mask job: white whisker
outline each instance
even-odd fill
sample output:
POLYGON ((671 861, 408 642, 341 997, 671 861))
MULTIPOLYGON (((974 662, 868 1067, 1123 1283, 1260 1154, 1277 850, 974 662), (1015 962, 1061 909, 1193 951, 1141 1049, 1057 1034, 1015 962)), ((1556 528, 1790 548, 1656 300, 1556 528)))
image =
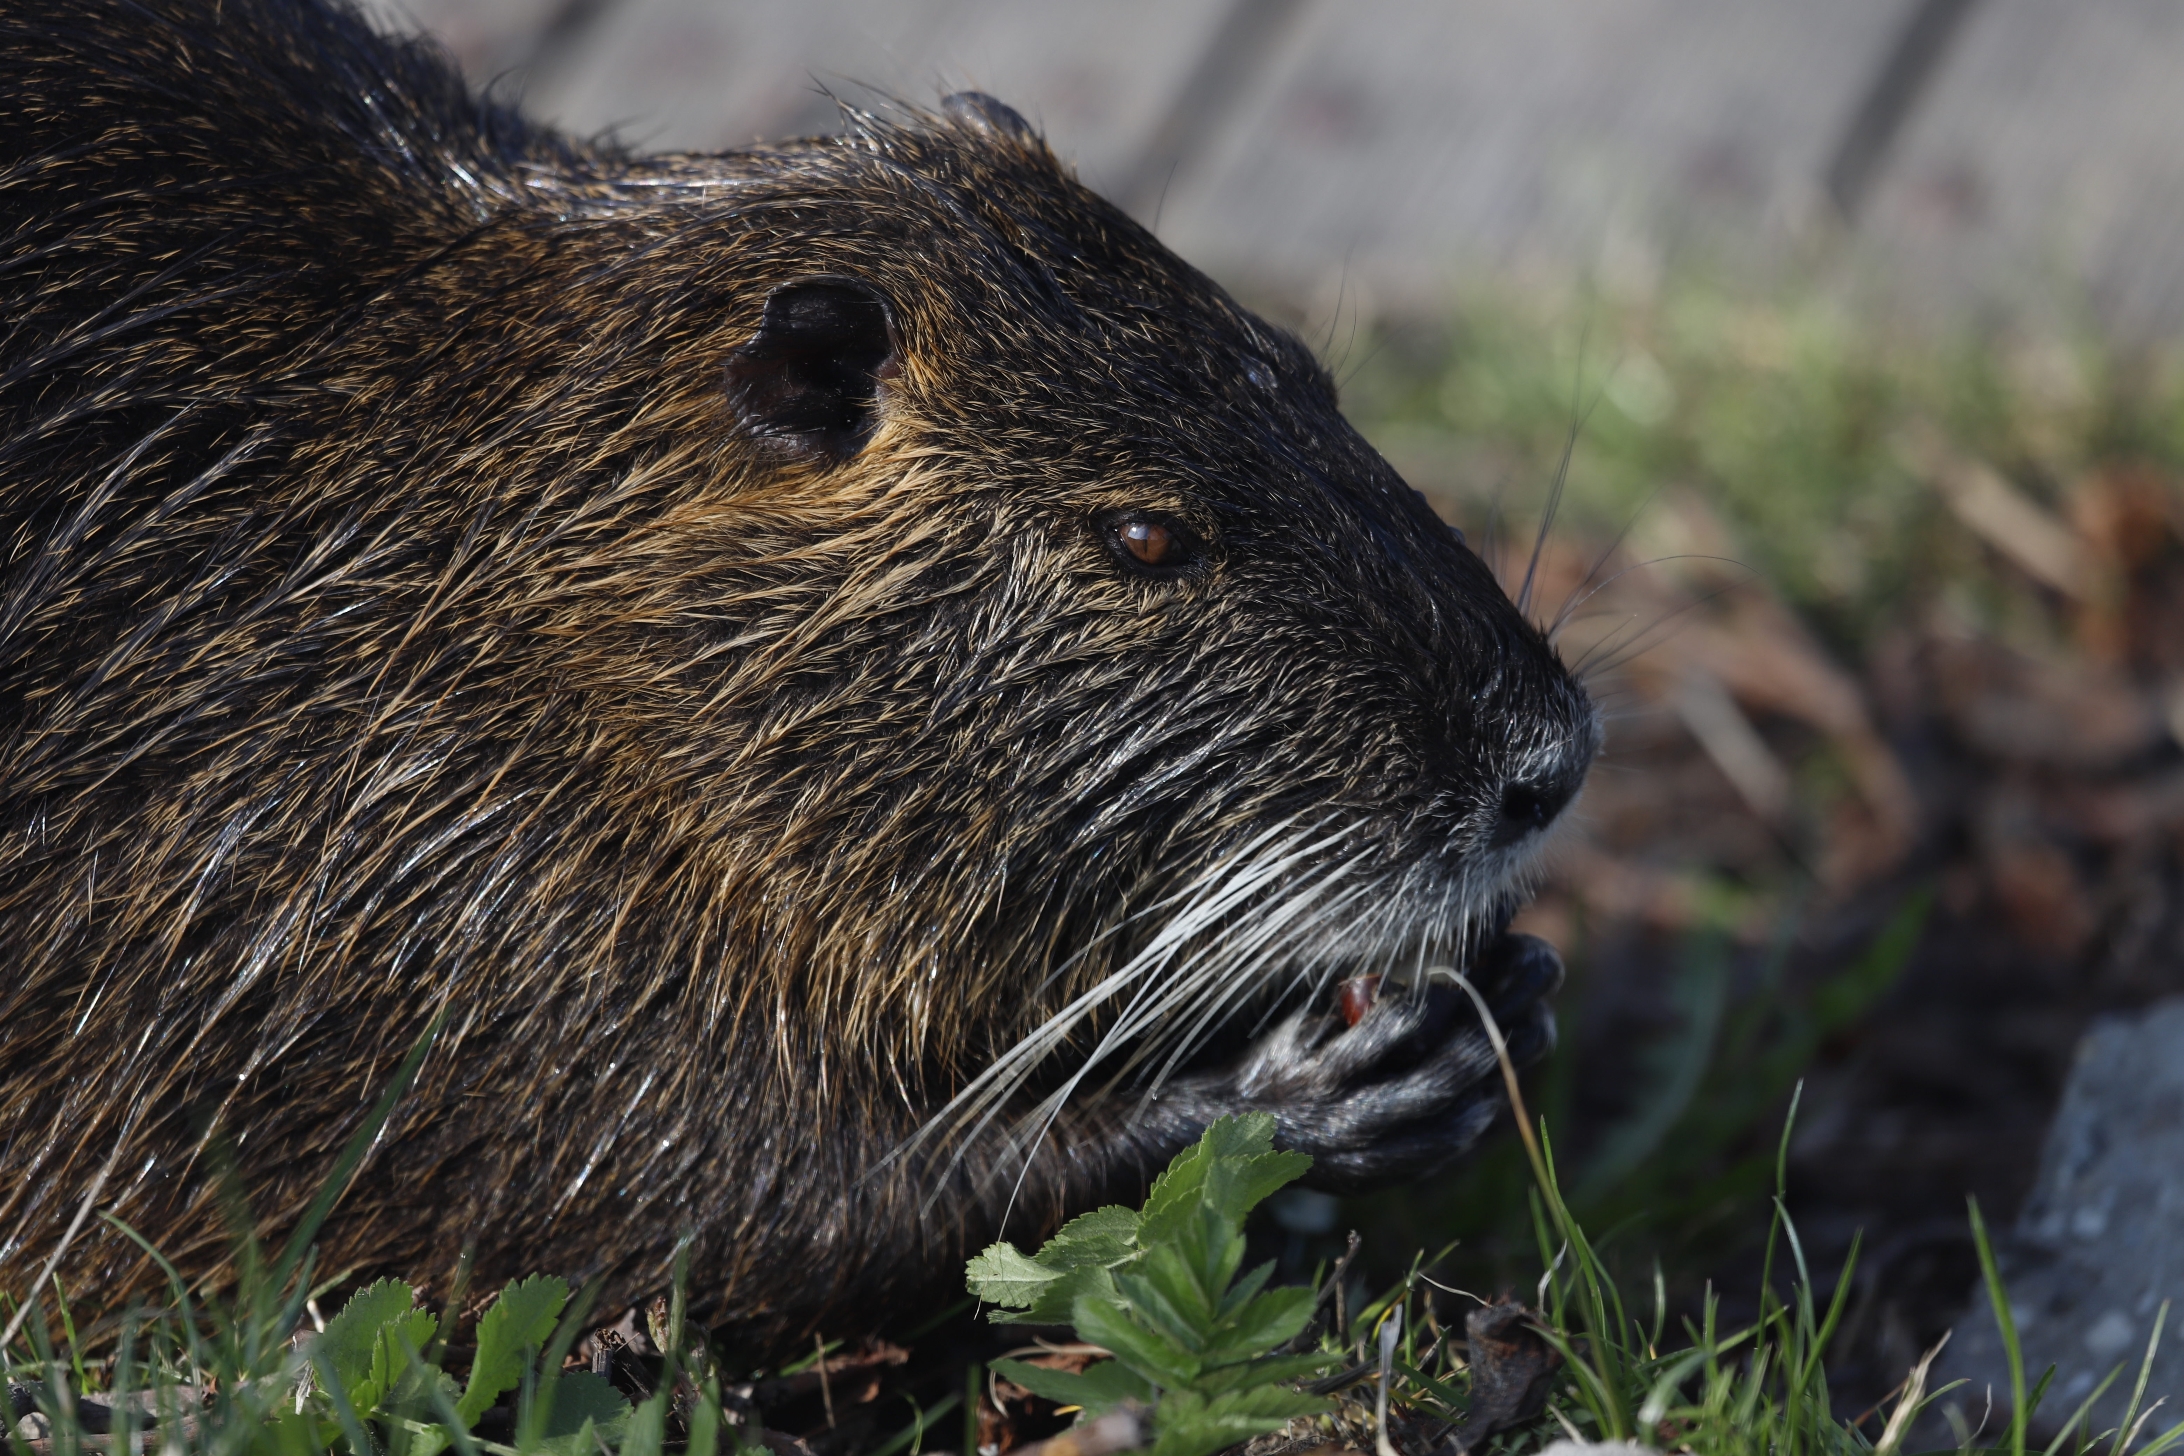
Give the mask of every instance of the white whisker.
POLYGON ((1166 917, 1139 948, 1002 1052, 895 1150, 882 1166, 937 1140, 949 1145, 945 1176, 931 1180, 922 1211, 929 1211, 975 1147, 982 1145, 1032 1078, 1096 1016, 1105 1022, 1083 1057, 1054 1088, 1009 1119, 981 1179, 1001 1177, 1014 1158, 1014 1183, 1002 1215, 1005 1224, 1037 1153, 1066 1107, 1098 1076, 1095 1102, 1142 1078, 1133 1116, 1140 1116, 1165 1085, 1247 1004, 1264 999, 1254 1036, 1283 1006, 1321 998, 1336 975, 1380 974, 1415 989, 1425 985, 1428 966, 1447 959, 1463 965, 1499 922, 1497 912, 1531 868, 1532 857, 1482 856, 1452 880, 1441 867, 1415 865, 1392 875, 1367 871, 1381 846, 1359 840, 1360 825, 1322 821, 1305 827, 1288 820, 1256 833, 1186 885, 1109 926, 1046 978, 1049 987, 1124 930, 1166 917))
MULTIPOLYGON (((1186 969, 1208 950, 1192 945, 1203 933, 1334 842, 1327 838, 1296 844, 1313 829, 1298 833, 1287 820, 1261 832, 1224 857, 1183 890, 1147 908, 1132 919, 1180 905, 1170 920, 1128 961, 1066 1004, 997 1058, 888 1157, 883 1166, 940 1136, 955 1144, 949 1168, 958 1167, 972 1144, 1041 1064, 1067 1042, 1086 1018, 1184 955, 1186 969), (1292 841, 1264 857, 1267 846, 1286 836, 1292 841)), ((1085 1063, 1058 1094, 1064 1100, 1119 1043, 1111 1031, 1102 1037, 1085 1063)), ((1141 986, 1121 1018, 1134 1027, 1140 1019, 1128 1015, 1147 989, 1141 986)), ((946 1182, 935 1179, 926 1206, 946 1182)))

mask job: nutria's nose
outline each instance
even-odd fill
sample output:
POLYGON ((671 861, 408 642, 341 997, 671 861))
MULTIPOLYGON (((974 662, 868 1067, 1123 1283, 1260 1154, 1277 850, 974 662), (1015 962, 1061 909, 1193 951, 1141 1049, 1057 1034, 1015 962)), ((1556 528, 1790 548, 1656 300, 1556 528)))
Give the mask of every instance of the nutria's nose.
POLYGON ((1543 771, 1536 770, 1508 781, 1501 791, 1495 825, 1488 840, 1491 848, 1507 847, 1546 829, 1569 803, 1583 781, 1586 757, 1572 755, 1561 758, 1543 771))

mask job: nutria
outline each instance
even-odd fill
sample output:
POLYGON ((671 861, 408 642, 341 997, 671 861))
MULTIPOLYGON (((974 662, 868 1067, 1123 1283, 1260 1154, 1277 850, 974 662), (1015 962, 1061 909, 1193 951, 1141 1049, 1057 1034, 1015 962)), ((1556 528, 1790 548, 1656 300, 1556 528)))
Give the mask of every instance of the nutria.
MULTIPOLYGON (((446 1017, 415 1085, 322 1236, 318 1269, 437 1275, 474 1242, 480 1285, 532 1270, 605 1278, 610 1303, 658 1289, 686 1229, 697 1307, 759 1342, 857 1329, 960 1275, 965 1249, 1124 1196, 1223 1111, 1265 1108, 1326 1188, 1359 1187, 1444 1164, 1493 1117, 1499 1084, 1470 1003, 1426 977, 1343 1029, 1331 985, 1354 974, 1468 963, 1528 1057, 1546 1044, 1553 952, 1503 931, 1522 876, 1595 751, 1593 709, 1487 568, 1342 420, 1327 371, 1077 181, 1015 112, 968 94, 930 114, 850 115, 846 134, 719 156, 639 157, 554 136, 470 95, 436 53, 306 0, 4 0, 1 355, 0 936, 12 963, 0 1000, 0 1282, 20 1295, 90 1194, 214 1284, 232 1247, 210 1168, 229 1165, 268 1235, 290 1225, 423 1028, 446 1017)), ((141 1251, 92 1218, 63 1264, 79 1306, 158 1294, 141 1251)))

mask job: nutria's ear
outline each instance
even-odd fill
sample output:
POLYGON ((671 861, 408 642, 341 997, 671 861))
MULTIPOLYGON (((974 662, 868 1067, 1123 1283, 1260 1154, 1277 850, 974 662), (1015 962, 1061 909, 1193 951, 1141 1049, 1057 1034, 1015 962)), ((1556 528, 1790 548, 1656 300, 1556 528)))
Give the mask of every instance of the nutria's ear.
POLYGON ((880 294, 852 279, 822 277, 781 286, 768 297, 759 330, 731 354, 726 373, 728 396, 742 423, 756 434, 798 455, 840 461, 860 449, 876 425, 879 385, 899 372, 890 306, 880 294))
POLYGON ((945 96, 940 104, 943 114, 953 120, 970 124, 1028 146, 1043 146, 1042 140, 1022 115, 1012 107, 988 94, 976 91, 962 91, 945 96))

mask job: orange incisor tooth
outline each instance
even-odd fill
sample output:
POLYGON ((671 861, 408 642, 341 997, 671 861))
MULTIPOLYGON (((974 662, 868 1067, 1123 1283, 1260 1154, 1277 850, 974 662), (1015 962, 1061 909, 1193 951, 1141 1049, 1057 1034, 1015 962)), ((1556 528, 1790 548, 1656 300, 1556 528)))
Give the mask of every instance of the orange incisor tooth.
POLYGON ((1341 1012, 1347 1025, 1354 1028, 1379 997, 1383 976, 1376 974, 1352 977, 1342 982, 1339 988, 1341 1012))

